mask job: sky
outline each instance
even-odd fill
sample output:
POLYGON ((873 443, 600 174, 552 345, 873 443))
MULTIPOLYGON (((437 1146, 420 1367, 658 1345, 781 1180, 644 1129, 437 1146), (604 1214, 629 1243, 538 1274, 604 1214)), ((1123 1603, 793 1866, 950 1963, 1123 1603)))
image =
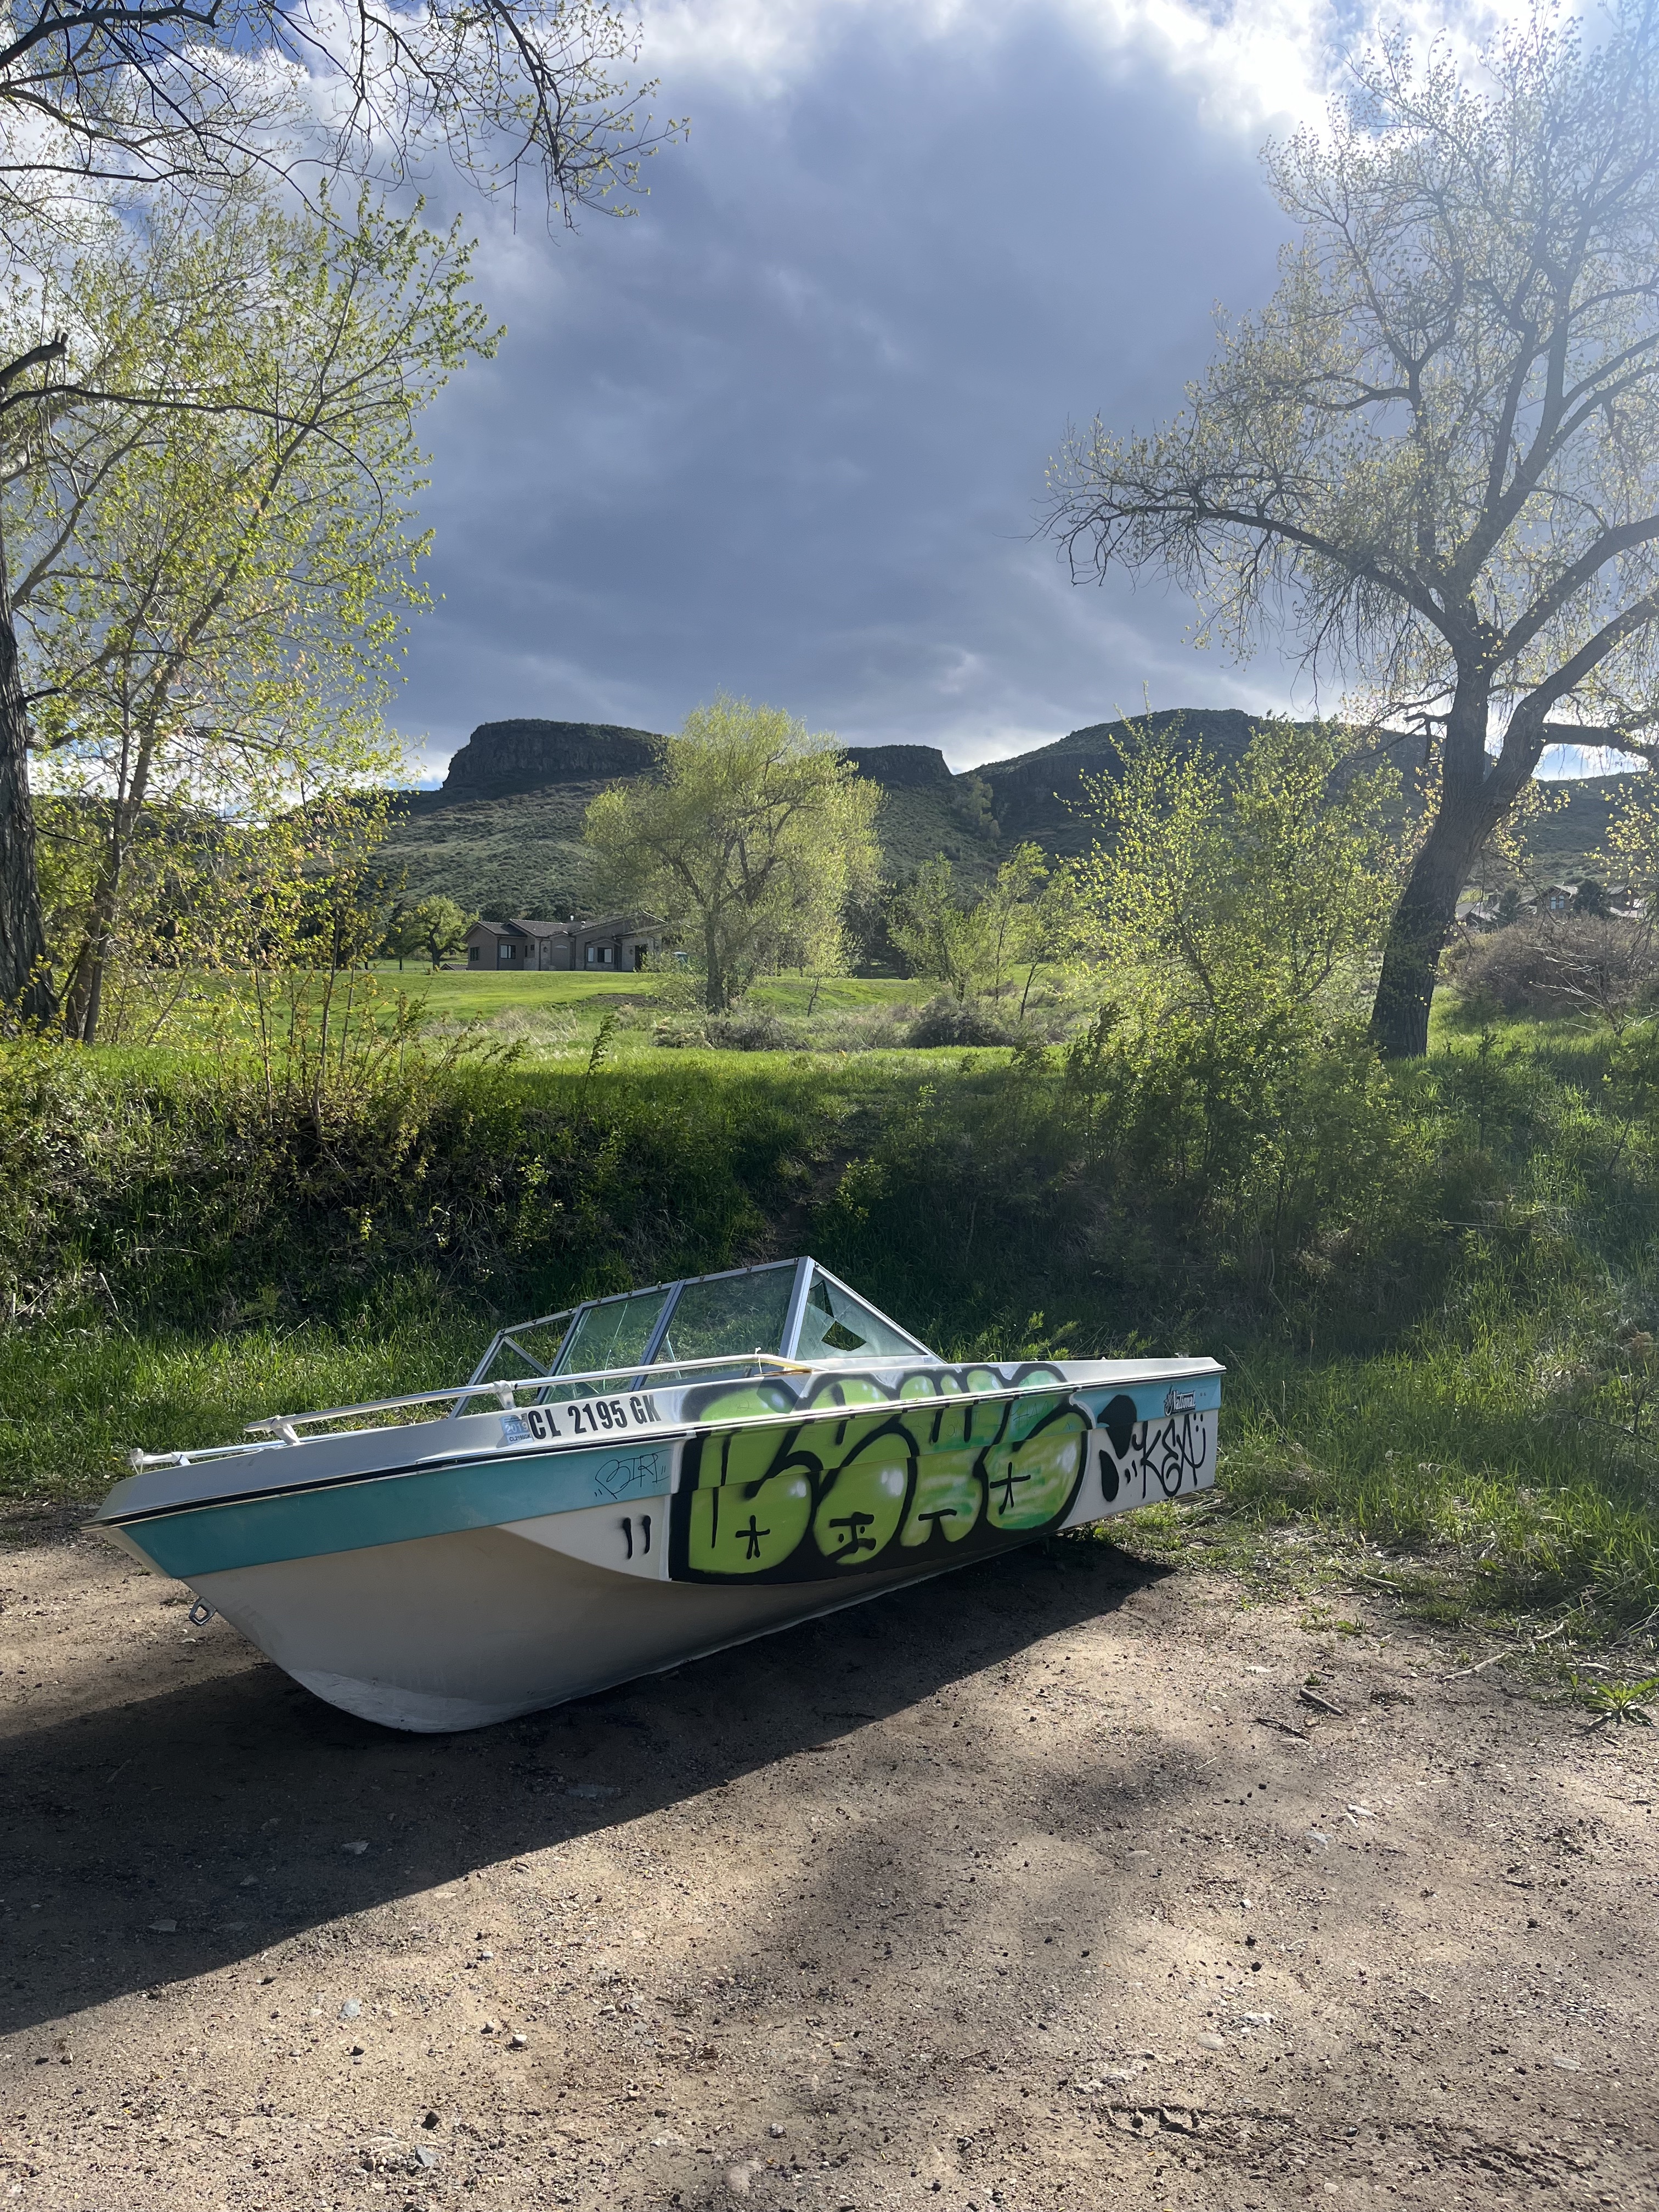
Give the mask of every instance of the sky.
POLYGON ((1261 141, 1315 118, 1360 17, 1305 0, 648 0, 642 12, 642 70, 660 79, 657 114, 690 117, 689 137, 654 157, 637 215, 549 234, 538 210, 483 225, 479 292, 507 330, 496 360, 459 375, 428 415, 434 609, 416 625, 395 720, 428 780, 477 722, 524 714, 670 730, 720 690, 768 701, 853 744, 925 742, 960 768, 1021 751, 1119 713, 1164 706, 1332 707, 1272 648, 1245 666, 1194 644, 1192 603, 1157 582, 1073 585, 1038 529, 1046 467, 1072 422, 1149 430, 1173 412, 1211 355, 1216 305, 1248 311, 1268 297, 1286 227, 1259 168, 1261 141))

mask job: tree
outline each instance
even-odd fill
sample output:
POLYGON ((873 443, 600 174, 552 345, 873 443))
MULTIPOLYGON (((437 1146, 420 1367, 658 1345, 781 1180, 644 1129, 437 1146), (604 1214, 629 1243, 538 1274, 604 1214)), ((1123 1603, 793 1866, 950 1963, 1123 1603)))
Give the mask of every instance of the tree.
POLYGON ((974 993, 985 964, 985 918, 978 904, 963 898, 957 885, 951 860, 942 853, 921 866, 913 882, 896 893, 890 912, 889 933, 914 975, 943 982, 960 1003, 974 993))
POLYGON ((93 1042, 129 866, 148 805, 256 817, 393 770, 398 750, 380 715, 410 609, 425 603, 415 574, 427 541, 413 528, 413 502, 422 479, 414 418, 451 370, 494 343, 467 291, 465 245, 360 203, 356 224, 279 210, 264 191, 248 186, 221 201, 205 228, 171 214, 78 261, 67 306, 88 330, 105 325, 149 380, 172 371, 191 390, 236 395, 234 406, 66 416, 25 459, 12 535, 20 565, 15 598, 37 749, 50 763, 47 789, 80 802, 56 813, 60 833, 96 834, 100 860, 68 957, 63 1022, 71 1037, 93 1042))
POLYGON ((1386 817, 1399 783, 1387 766, 1362 770, 1345 757, 1336 733, 1272 720, 1256 729, 1232 778, 1201 748, 1182 744, 1178 726, 1126 728, 1120 775, 1089 779, 1085 789, 1103 838, 1078 866, 1078 906, 1129 994, 1154 1022, 1176 1014, 1208 1031, 1220 1026, 1273 1050, 1285 1024, 1352 1020, 1355 1001, 1371 977, 1393 890, 1395 854, 1386 817))
MULTIPOLYGON (((635 111, 640 97, 611 73, 633 46, 623 21, 599 0, 392 0, 337 9, 327 0, 100 0, 97 6, 25 0, 0 32, 0 109, 13 118, 0 160, 0 231, 12 262, 44 289, 83 225, 171 194, 198 210, 263 170, 301 186, 338 171, 401 182, 433 152, 486 188, 517 191, 522 173, 539 171, 550 211, 626 202, 637 183, 637 158, 653 144, 635 111)), ((35 859, 33 813, 26 763, 28 730, 3 541, 0 544, 0 1009, 42 1021, 54 1008, 35 859)), ((38 313, 33 334, 0 353, 0 447, 15 451, 69 412, 132 404, 191 412, 237 409, 237 394, 110 378, 71 322, 58 327, 38 313)), ((286 394, 253 406, 277 423, 292 420, 286 394)))
POLYGON ((588 808, 584 835, 597 860, 600 893, 608 902, 661 917, 693 950, 709 1012, 728 1009, 763 969, 787 967, 843 973, 847 959, 846 914, 850 902, 873 877, 878 856, 872 826, 880 790, 858 774, 829 735, 813 735, 783 711, 722 694, 690 715, 680 735, 661 740, 656 781, 613 787, 588 808))
POLYGON ((414 948, 423 951, 434 972, 465 947, 466 934, 475 919, 446 895, 432 895, 418 902, 410 914, 414 948))
POLYGON ((956 884, 952 863, 943 854, 923 866, 912 883, 896 894, 890 911, 889 933, 914 975, 943 981, 960 1003, 985 988, 1000 999, 1006 985, 1021 984, 1019 1017, 1023 1019, 1037 973, 1060 955, 1068 933, 1069 872, 1051 870, 1036 843, 1020 843, 979 898, 965 900, 956 884))
POLYGON ((1462 78, 1443 46, 1415 66, 1402 36, 1363 62, 1325 137, 1305 131, 1266 156, 1280 204, 1302 228, 1267 310, 1222 331, 1219 356, 1174 423, 1154 436, 1119 441, 1101 426, 1068 442, 1048 519, 1079 570, 1158 568, 1200 595, 1209 627, 1242 647, 1264 627, 1286 621, 1310 664, 1364 677, 1384 732, 1424 744, 1430 819, 1394 910, 1372 1012, 1373 1035, 1388 1054, 1423 1053, 1439 956, 1481 843, 1516 805, 1562 716, 1606 724, 1632 748, 1659 747, 1659 21, 1650 0, 1618 0, 1602 39, 1586 47, 1575 24, 1538 16, 1486 53, 1480 81, 1462 78))
POLYGON ((43 191, 71 195, 109 185, 210 190, 246 175, 250 161, 300 180, 307 172, 381 173, 398 182, 432 152, 487 185, 516 187, 524 169, 540 170, 550 205, 566 215, 633 185, 642 143, 631 150, 641 96, 611 74, 635 44, 623 18, 600 0, 368 0, 349 9, 305 0, 26 0, 9 13, 0 44, 0 110, 10 118, 0 171, 0 219, 35 216, 43 191))

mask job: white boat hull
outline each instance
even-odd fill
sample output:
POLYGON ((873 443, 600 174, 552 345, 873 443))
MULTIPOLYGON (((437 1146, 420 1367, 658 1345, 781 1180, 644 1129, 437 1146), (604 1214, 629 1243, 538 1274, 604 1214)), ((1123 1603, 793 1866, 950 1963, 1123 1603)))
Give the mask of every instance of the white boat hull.
POLYGON ((941 1571, 937 1567, 868 1579, 854 1587, 790 1583, 752 1589, 679 1584, 611 1572, 503 1528, 474 1530, 198 1577, 192 1586, 222 1617, 298 1681, 327 1701, 368 1721, 422 1734, 469 1729, 578 1698, 850 1605, 941 1571))

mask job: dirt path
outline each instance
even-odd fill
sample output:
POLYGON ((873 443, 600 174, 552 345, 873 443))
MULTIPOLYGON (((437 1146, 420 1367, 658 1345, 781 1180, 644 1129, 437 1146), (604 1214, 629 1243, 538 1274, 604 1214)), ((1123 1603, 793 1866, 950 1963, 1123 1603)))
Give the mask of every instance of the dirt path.
POLYGON ((1446 1649, 1373 1615, 1363 1637, 1310 1635, 1293 1610, 1243 1609, 1228 1584, 1140 1571, 1105 1549, 1057 1566, 1028 1553, 589 1703, 467 1737, 403 1738, 350 1722, 293 1686, 219 1622, 192 1631, 173 1589, 76 1538, 0 1555, 4 1843, 0 1860, 0 2208, 385 2207, 937 2207, 937 2212, 1034 2212, 1036 2207, 1494 2206, 1515 2202, 1659 2207, 1659 2092, 1655 2061, 1658 1731, 1601 1729, 1526 1701, 1496 1668, 1449 1681, 1446 1649), (1311 1669, 1344 1715, 1312 1727, 1295 1694, 1311 1669))

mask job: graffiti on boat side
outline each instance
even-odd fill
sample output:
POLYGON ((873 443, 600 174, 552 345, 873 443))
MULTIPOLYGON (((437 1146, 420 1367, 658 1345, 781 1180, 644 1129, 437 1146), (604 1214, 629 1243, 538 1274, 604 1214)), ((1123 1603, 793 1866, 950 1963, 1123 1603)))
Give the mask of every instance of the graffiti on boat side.
POLYGON ((1170 1497, 1209 1480, 1212 1451, 1205 1416, 1191 1406, 1143 1420, 1126 1396, 1099 1410, 1102 1395, 1075 1392, 1055 1367, 1032 1363, 1000 1371, 978 1365, 814 1375, 803 1387, 782 1376, 707 1386, 684 1409, 699 1423, 743 1422, 688 1441, 671 1518, 670 1575, 676 1579, 728 1583, 793 1582, 960 1563, 1008 1548, 1078 1519, 1093 1518, 1139 1485, 1142 1495, 1170 1497), (1098 1445, 1098 1492, 1089 1486, 1091 1445, 1098 1445))

